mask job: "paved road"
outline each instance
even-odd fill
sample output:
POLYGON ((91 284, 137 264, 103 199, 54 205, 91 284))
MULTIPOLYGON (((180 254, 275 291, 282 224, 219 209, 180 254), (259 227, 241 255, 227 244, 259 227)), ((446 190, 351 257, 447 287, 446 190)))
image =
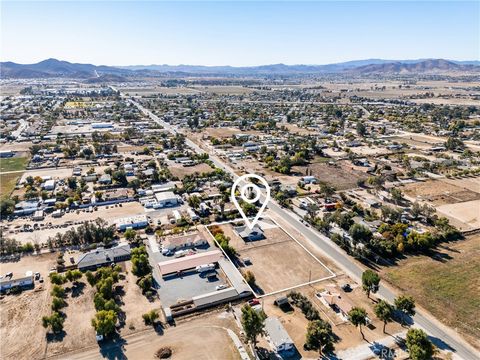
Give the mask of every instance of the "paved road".
MULTIPOLYGON (((275 201, 271 200, 268 206, 270 210, 274 212, 286 221, 297 230, 313 242, 342 269, 351 277, 361 284, 361 275, 365 268, 358 263, 334 244, 329 238, 307 226, 294 214, 280 207, 275 201)), ((448 349, 454 352, 457 358, 468 360, 477 360, 480 358, 478 352, 468 344, 456 333, 431 317, 417 310, 414 320, 415 325, 424 329, 431 336, 431 340, 441 349, 448 349)), ((174 133, 179 133, 177 128, 163 121, 151 112, 135 101, 131 102, 139 108, 139 109, 167 130, 174 133)), ((393 290, 382 285, 376 294, 392 303, 397 294, 393 290)), ((210 154, 210 158, 215 165, 231 173, 235 179, 237 176, 234 170, 217 157, 210 154)), ((190 140, 186 138, 186 143, 196 151, 201 152, 205 152, 201 148, 190 140)))

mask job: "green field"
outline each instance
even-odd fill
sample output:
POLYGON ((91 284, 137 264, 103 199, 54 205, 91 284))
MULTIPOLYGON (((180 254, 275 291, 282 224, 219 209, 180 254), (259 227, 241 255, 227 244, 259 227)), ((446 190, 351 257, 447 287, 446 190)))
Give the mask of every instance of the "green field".
POLYGON ((13 157, 11 158, 4 158, 0 159, 0 172, 4 172, 17 171, 24 170, 26 166, 28 163, 28 158, 24 157, 13 157))
POLYGON ((425 256, 416 256, 399 262, 397 267, 386 269, 384 275, 386 279, 404 292, 413 296, 419 305, 425 308, 441 321, 462 333, 475 345, 480 346, 480 342, 475 339, 480 339, 480 235, 475 235, 462 241, 455 243, 446 244, 444 248, 438 248, 439 252, 452 258, 441 261, 425 256))
POLYGON ((23 173, 21 172, 17 172, 19 173, 0 174, 0 188, 1 198, 8 197, 11 193, 15 187, 17 180, 21 177, 23 173))

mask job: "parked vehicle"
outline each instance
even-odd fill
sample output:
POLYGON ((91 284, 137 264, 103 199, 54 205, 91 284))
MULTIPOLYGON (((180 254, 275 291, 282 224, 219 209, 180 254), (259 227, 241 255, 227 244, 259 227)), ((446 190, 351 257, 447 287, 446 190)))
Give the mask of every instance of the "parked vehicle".
POLYGON ((211 271, 215 269, 215 264, 211 263, 211 264, 200 265, 196 267, 196 271, 200 273, 211 271))

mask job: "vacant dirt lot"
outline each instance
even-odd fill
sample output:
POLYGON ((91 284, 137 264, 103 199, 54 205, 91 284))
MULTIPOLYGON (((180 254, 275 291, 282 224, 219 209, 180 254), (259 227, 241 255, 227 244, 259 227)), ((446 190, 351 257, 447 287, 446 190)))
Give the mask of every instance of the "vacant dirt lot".
POLYGON ((436 256, 432 257, 424 256, 415 256, 401 261, 396 267, 383 270, 385 278, 402 290, 415 298, 418 304, 430 311, 435 317, 462 333, 471 343, 480 349, 480 298, 480 235, 474 235, 462 241, 446 244, 438 247, 436 256))
MULTIPOLYGON (((81 360, 105 358, 112 359, 154 359, 156 351, 162 347, 170 347, 173 351, 172 359, 191 359, 208 360, 212 359, 235 360, 240 358, 237 350, 226 330, 230 329, 238 333, 237 327, 231 315, 224 312, 215 311, 210 313, 178 321, 175 327, 170 327, 158 332, 150 330, 125 336, 124 341, 117 344, 107 344, 101 348, 96 345, 68 354, 68 360, 81 360)), ((59 356, 55 359, 64 359, 66 356, 59 356)))
MULTIPOLYGON (((21 294, 4 296, 0 300, 0 336, 2 343, 0 347, 0 358, 5 359, 29 359, 27 360, 43 358, 46 346, 45 330, 42 325, 42 317, 50 313, 51 298, 50 293, 50 284, 47 278, 43 284, 36 282, 35 289, 24 290, 21 294)), ((0 273, 3 274, 10 271, 14 272, 14 277, 24 276, 26 271, 40 272, 42 277, 46 278, 49 270, 55 263, 56 254, 47 254, 39 256, 27 256, 22 258, 17 262, 0 263, 0 273)))
POLYGON ((200 173, 208 172, 206 173, 213 171, 213 169, 208 165, 204 163, 201 163, 194 166, 190 166, 184 167, 184 166, 180 164, 172 163, 169 167, 169 169, 173 175, 179 178, 180 180, 184 178, 185 176, 190 175, 197 173, 202 174, 200 173))
POLYGON ((273 226, 262 226, 266 239, 245 243, 234 231, 231 224, 220 225, 225 234, 231 238, 230 244, 238 251, 238 258, 250 258, 252 265, 240 268, 243 271, 252 271, 255 275, 257 287, 256 292, 260 294, 267 294, 303 284, 312 281, 321 279, 330 275, 326 268, 313 256, 304 249, 292 238, 279 227, 273 226), (272 274, 281 274, 281 276, 272 276, 272 274), (295 258, 295 262, 290 260, 295 258))
POLYGON ((480 199, 480 191, 475 192, 471 190, 474 184, 467 182, 463 185, 463 179, 457 180, 431 180, 423 182, 414 183, 405 185, 403 188, 404 193, 414 200, 427 201, 436 206, 476 200, 480 199))
POLYGON ((437 207, 437 212, 446 217, 450 219, 450 223, 455 226, 461 230, 467 230, 476 229, 480 228, 480 200, 476 200, 470 201, 453 204, 442 205, 437 207))
MULTIPOLYGON (((130 261, 123 263, 126 273, 125 278, 119 282, 119 286, 123 286, 123 295, 122 300, 123 304, 121 306, 123 312, 125 312, 125 318, 126 326, 122 328, 120 332, 122 336, 124 336, 134 332, 142 331, 148 328, 144 323, 142 315, 153 309, 158 310, 160 314, 162 314, 160 310, 161 306, 160 301, 158 298, 151 302, 142 294, 140 287, 136 284, 137 278, 131 271, 132 265, 130 261)), ((160 320, 164 321, 161 316, 160 320)))
POLYGON ((336 165, 330 165, 324 159, 318 162, 313 162, 306 167, 295 167, 292 169, 306 175, 306 169, 308 168, 319 181, 324 182, 334 187, 338 190, 344 190, 357 187, 357 180, 361 178, 367 178, 366 174, 362 172, 353 169, 352 165, 345 162, 337 162, 336 165))

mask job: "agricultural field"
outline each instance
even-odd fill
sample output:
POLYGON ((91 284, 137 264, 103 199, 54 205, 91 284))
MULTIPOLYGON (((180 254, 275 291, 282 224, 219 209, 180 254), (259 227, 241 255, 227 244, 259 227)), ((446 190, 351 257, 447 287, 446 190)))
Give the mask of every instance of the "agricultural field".
POLYGON ((14 189, 18 180, 22 174, 23 173, 8 173, 6 174, 0 174, 0 193, 2 198, 5 197, 9 197, 12 192, 14 189))
POLYGON ((29 160, 27 157, 12 157, 10 158, 4 158, 0 159, 0 172, 4 172, 19 171, 24 170, 29 160))
POLYGON ((464 240, 439 246, 435 251, 434 256, 413 256, 399 262, 398 266, 383 269, 383 277, 402 291, 413 296, 419 305, 431 312, 437 318, 449 326, 457 330, 474 345, 480 349, 480 302, 480 234, 470 236, 464 240))

